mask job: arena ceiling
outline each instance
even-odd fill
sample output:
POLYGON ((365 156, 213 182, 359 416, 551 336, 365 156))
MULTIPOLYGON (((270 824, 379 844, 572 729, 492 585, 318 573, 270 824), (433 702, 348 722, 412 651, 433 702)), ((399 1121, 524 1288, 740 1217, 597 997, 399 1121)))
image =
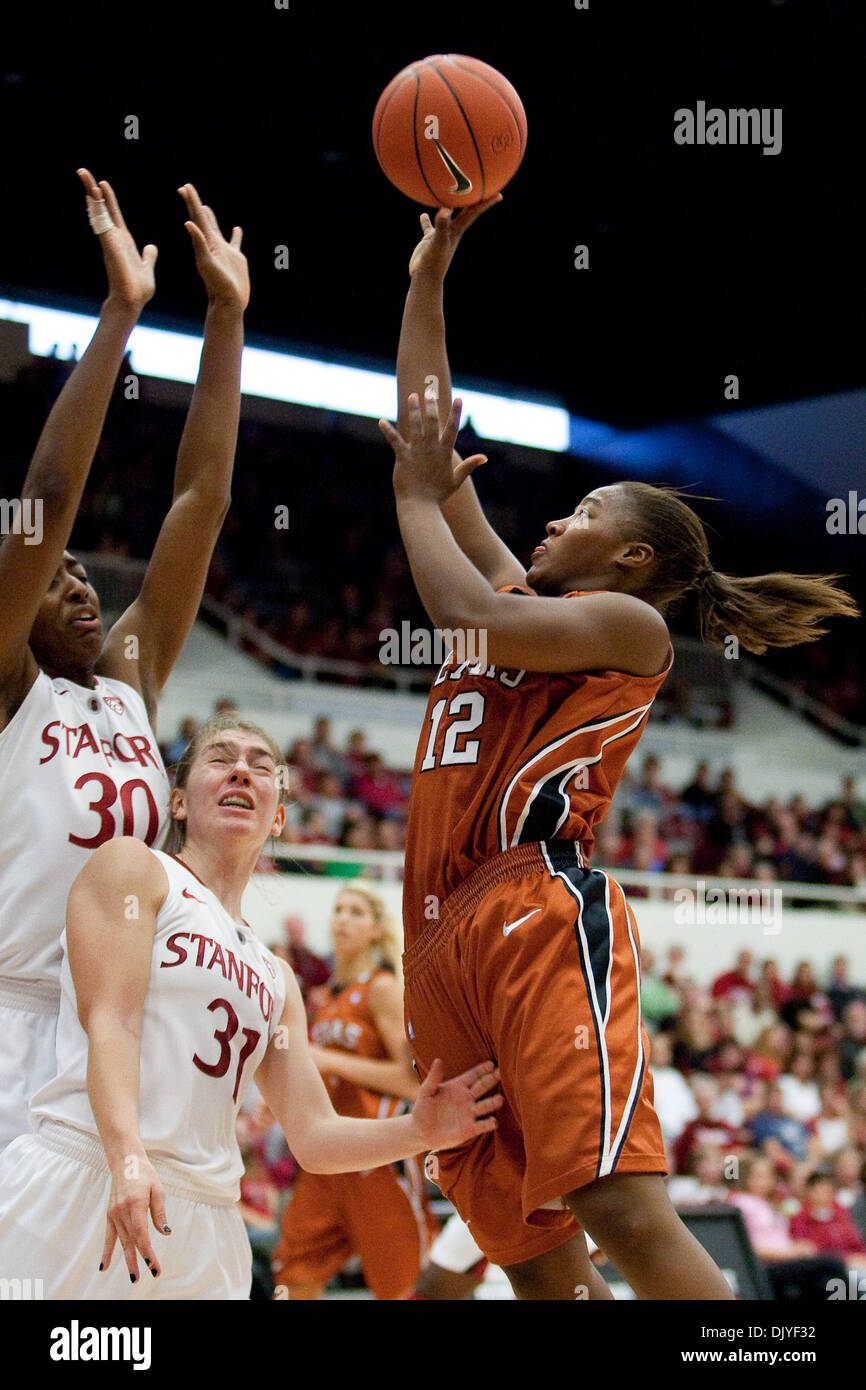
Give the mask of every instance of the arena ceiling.
POLYGON ((0 266, 2 290, 96 303, 101 293, 100 265, 86 223, 74 169, 81 163, 114 183, 135 234, 160 246, 154 321, 194 322, 204 309, 175 188, 193 180, 227 227, 241 222, 254 283, 247 337, 381 364, 392 362, 419 211, 387 183, 373 156, 369 123, 379 91, 406 62, 436 51, 471 53, 500 68, 523 96, 530 131, 525 162, 497 207, 467 237, 448 282, 446 305, 453 372, 463 379, 500 382, 555 398, 577 415, 631 428, 849 390, 862 384, 863 277, 858 207, 863 163, 862 65, 865 14, 854 0, 688 0, 684 3, 501 3, 373 4, 260 1, 228 8, 158 2, 144 7, 40 6, 0 59, 0 121, 5 199, 0 266), (680 144, 674 140, 676 110, 705 108, 781 110, 781 146, 680 144), (274 247, 289 247, 289 269, 275 269, 274 247), (575 247, 587 246, 589 269, 575 269, 575 247), (138 139, 125 139, 130 114, 138 119, 138 139), (738 396, 724 394, 730 376, 738 378, 738 396))

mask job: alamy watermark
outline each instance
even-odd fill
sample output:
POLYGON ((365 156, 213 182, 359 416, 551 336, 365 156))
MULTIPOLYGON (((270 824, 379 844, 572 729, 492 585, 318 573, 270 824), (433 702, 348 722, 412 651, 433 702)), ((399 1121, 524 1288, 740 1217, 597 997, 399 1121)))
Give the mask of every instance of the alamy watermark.
POLYGON ((483 669, 487 667, 486 631, 482 629, 413 629, 409 621, 403 620, 399 632, 392 627, 379 632, 380 647, 379 660, 385 665, 441 667, 453 652, 457 664, 468 663, 483 669))
POLYGON ((10 499, 0 498, 0 537, 12 534, 24 535, 24 545, 41 545, 43 534, 43 504, 42 499, 28 497, 23 499, 14 498, 10 499))
POLYGON ((674 891, 674 920, 677 925, 761 925, 763 935, 778 935, 782 926, 782 890, 778 888, 738 888, 728 889, 708 887, 704 880, 697 879, 695 889, 681 888, 674 891))
POLYGON ((696 108, 679 108, 674 114, 674 142, 681 145, 761 145, 763 155, 777 155, 782 150, 782 108, 708 108, 703 100, 696 102, 696 108))

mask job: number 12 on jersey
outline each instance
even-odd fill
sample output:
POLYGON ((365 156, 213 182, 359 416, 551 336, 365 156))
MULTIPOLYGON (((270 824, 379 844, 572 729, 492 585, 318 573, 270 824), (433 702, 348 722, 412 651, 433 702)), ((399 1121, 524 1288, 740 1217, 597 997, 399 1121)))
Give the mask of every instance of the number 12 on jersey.
POLYGON ((469 710, 468 717, 456 720, 447 724, 441 754, 438 760, 438 766, 477 763, 480 745, 480 739, 469 739, 460 747, 456 746, 458 739, 479 729, 483 721, 485 710, 485 698, 481 692, 471 691, 455 695, 449 703, 447 698, 440 699, 433 708, 430 714, 431 729, 424 758, 418 771, 430 770, 437 766, 435 747, 440 725, 447 708, 449 717, 469 710))

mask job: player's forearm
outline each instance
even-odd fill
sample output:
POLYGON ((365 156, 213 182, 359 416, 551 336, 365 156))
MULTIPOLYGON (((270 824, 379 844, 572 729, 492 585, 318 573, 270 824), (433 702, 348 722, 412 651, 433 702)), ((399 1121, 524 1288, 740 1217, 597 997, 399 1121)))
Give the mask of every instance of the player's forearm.
POLYGON ((385 1094, 413 1101, 418 1094, 419 1084, 407 1065, 392 1059, 373 1059, 360 1057, 335 1049, 322 1049, 323 1064, 320 1069, 324 1075, 336 1075, 349 1082, 385 1094))
POLYGON ((140 1037, 114 1017, 96 1017, 89 1019, 87 1029, 89 1041, 87 1075, 87 1084, 90 1103, 109 1165, 112 1169, 125 1164, 130 1157, 143 1157, 145 1153, 139 1130, 140 1037))
POLYGON ((224 503, 229 502, 240 414, 240 377, 244 334, 242 309, 234 304, 216 303, 208 306, 199 371, 178 451, 174 482, 174 498, 188 491, 224 503))
POLYGON ((380 1120, 336 1116, 321 1119, 309 1126, 302 1150, 294 1151, 298 1161, 308 1172, 321 1173, 356 1172, 383 1166, 426 1151, 429 1146, 421 1137, 412 1115, 380 1120))
POLYGON ((428 385, 433 384, 440 400, 440 410, 443 417, 451 407, 451 380, 447 354, 443 296, 443 280, 440 276, 418 271, 413 278, 407 294, 401 326, 397 357, 398 407, 398 425, 402 432, 407 422, 406 414, 408 397, 414 391, 422 400, 428 385), (435 383, 428 382, 430 377, 435 378, 435 383))
POLYGON ((87 349, 73 370, 53 406, 38 441, 24 486, 28 496, 49 485, 54 492, 81 494, 101 435, 107 410, 122 362, 128 339, 138 317, 138 310, 109 299, 103 304, 97 328, 87 349))
MULTIPOLYGON (((423 400, 431 375, 435 380, 442 419, 451 407, 452 387, 447 353, 443 298, 443 278, 418 270, 411 282, 404 308, 397 359, 398 403, 398 425, 402 433, 407 423, 406 415, 408 396, 414 392, 423 400)), ((500 575, 523 583, 525 573, 485 518, 472 479, 467 479, 442 505, 441 510, 456 541, 464 553, 489 581, 500 575)))
POLYGON ((469 629, 484 626, 496 597, 487 581, 458 545, 438 505, 428 498, 398 494, 396 500, 398 522, 418 595, 432 623, 439 628, 469 629))

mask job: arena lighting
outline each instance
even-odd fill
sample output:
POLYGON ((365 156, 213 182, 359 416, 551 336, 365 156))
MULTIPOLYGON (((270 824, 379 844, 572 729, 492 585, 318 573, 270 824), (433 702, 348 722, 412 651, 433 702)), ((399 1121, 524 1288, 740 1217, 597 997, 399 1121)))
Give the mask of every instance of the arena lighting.
MULTIPOLYGON (((394 375, 248 346, 244 347, 241 382, 244 394, 373 418, 395 418, 394 375)), ((463 420, 471 418, 473 429, 482 439, 502 441, 557 452, 569 450, 571 423, 566 409, 474 390, 461 391, 455 384, 453 389, 464 401, 463 420)), ((97 318, 74 312, 0 299, 0 319, 29 325, 29 352, 39 356, 79 357, 96 329, 97 318)), ((138 325, 131 334, 129 345, 131 370, 146 376, 193 384, 197 377, 202 337, 138 325)))

